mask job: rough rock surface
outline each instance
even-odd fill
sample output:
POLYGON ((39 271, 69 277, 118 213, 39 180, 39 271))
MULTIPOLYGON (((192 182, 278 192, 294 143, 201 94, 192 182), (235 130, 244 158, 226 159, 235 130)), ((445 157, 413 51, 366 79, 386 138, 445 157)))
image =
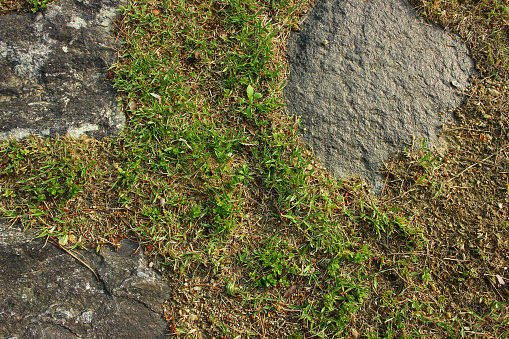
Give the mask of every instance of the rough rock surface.
POLYGON ((106 248, 98 254, 93 251, 76 251, 77 255, 97 273, 99 281, 90 270, 70 255, 51 243, 46 244, 43 238, 34 239, 34 231, 23 232, 17 224, 10 228, 4 221, 0 222, 0 338, 166 338, 168 325, 162 316, 162 305, 169 297, 169 287, 147 264, 136 243, 126 240, 120 242, 121 247, 116 251, 106 248))
POLYGON ((112 24, 122 0, 62 0, 52 4, 44 11, 37 13, 12 13, 0 17, 0 139, 12 138, 21 139, 33 134, 42 136, 69 135, 77 137, 83 134, 98 138, 113 135, 123 128, 126 120, 115 97, 116 93, 112 86, 104 80, 108 75, 108 68, 116 61, 115 40, 110 34, 112 24))
POLYGON ((460 93, 467 90, 469 77, 475 73, 473 60, 469 57, 467 48, 460 40, 441 29, 430 25, 422 21, 407 0, 319 0, 309 14, 299 32, 291 35, 288 47, 288 54, 291 70, 285 93, 289 113, 303 117, 303 138, 313 149, 318 159, 338 177, 361 176, 367 179, 373 193, 379 194, 383 186, 383 178, 379 172, 381 164, 396 152, 412 142, 412 138, 423 137, 433 145, 439 148, 437 134, 442 124, 452 122, 452 110, 461 104, 463 97, 460 93))

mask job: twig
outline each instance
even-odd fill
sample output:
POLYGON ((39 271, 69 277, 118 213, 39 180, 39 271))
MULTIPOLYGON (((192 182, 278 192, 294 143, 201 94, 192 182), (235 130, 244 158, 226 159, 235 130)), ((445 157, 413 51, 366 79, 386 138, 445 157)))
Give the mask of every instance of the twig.
POLYGON ((479 164, 484 162, 500 152, 506 151, 504 150, 508 148, 509 148, 509 146, 505 146, 505 147, 496 153, 494 153, 478 162, 475 162, 477 163, 471 165, 457 175, 449 179, 447 182, 449 182, 453 180, 462 175, 462 174, 470 169, 475 166, 479 165, 479 164))
POLYGON ((469 331, 465 330, 465 333, 469 333, 479 335, 485 335, 485 333, 483 332, 479 332, 469 331))
POLYGON ((53 244, 63 250, 74 258, 90 270, 94 275, 99 282, 100 280, 98 276, 92 268, 82 260, 73 253, 62 246, 61 245, 50 240, 49 242, 53 244))
POLYGON ((264 339, 266 338, 265 329, 265 325, 263 319, 263 314, 264 313, 260 312, 261 313, 260 315, 260 319, 262 331, 262 338, 264 339))
MULTIPOLYGON (((11 229, 17 221, 19 218, 20 220, 20 216, 15 216, 17 217, 13 218, 11 223, 8 227, 7 229, 11 229)), ((24 227, 23 227, 24 229, 26 228, 24 227)))
POLYGON ((447 129, 447 131, 462 130, 472 131, 480 133, 493 133, 490 131, 486 131, 475 129, 463 127, 454 127, 456 128, 451 128, 447 129))
POLYGON ((195 283, 197 284, 193 284, 188 287, 201 286, 208 287, 208 288, 220 290, 221 291, 222 289, 216 286, 210 285, 211 284, 207 284, 195 283))
POLYGON ((405 196, 411 192, 416 190, 416 188, 413 188, 409 190, 405 192, 404 192, 397 196, 388 200, 385 201, 388 202, 389 202, 405 196))
POLYGON ((446 260, 460 262, 467 262, 472 260, 464 260, 452 258, 443 258, 443 260, 446 260))
POLYGON ((482 161, 477 160, 472 158, 466 157, 462 157, 464 156, 460 157, 461 159, 470 161, 475 162, 478 164, 482 164, 490 166, 494 166, 496 164, 492 163, 489 163, 482 161))
POLYGON ((171 307, 172 317, 172 331, 175 335, 176 334, 178 333, 176 327, 175 318, 175 314, 172 306, 169 307, 171 307))

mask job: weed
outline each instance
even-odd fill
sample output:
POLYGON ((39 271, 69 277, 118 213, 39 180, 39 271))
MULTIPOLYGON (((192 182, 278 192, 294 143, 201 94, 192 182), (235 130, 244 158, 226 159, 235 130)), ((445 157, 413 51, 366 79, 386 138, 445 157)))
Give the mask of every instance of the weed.
MULTIPOLYGON (((327 288, 323 298, 323 304, 320 308, 310 304, 303 310, 303 316, 312 313, 314 314, 314 319, 309 319, 313 325, 316 323, 317 329, 313 331, 315 335, 322 336, 326 333, 335 336, 345 335, 345 331, 350 323, 353 316, 361 306, 368 295, 368 288, 356 278, 344 274, 341 268, 341 259, 336 258, 331 261, 327 268, 327 279, 326 277, 327 288)), ((360 252, 362 257, 369 252, 366 248, 360 252)))
POLYGON ((29 3, 31 8, 31 11, 35 13, 36 12, 44 9, 48 7, 48 3, 49 4, 55 0, 28 0, 29 3))
MULTIPOLYGON (((248 98, 248 106, 245 111, 246 116, 247 118, 251 118, 254 112, 255 105, 254 102, 256 99, 260 99, 262 96, 262 94, 257 92, 255 94, 253 87, 250 85, 248 85, 246 91, 248 98)), ((243 99, 242 101, 241 99, 241 103, 244 103, 243 99)))
POLYGON ((260 250, 255 251, 252 260, 251 266, 253 270, 248 274, 256 287, 266 287, 279 285, 288 286, 288 281, 291 275, 299 274, 299 269, 294 260, 295 253, 289 251, 288 244, 277 236, 267 240, 264 248, 260 250))

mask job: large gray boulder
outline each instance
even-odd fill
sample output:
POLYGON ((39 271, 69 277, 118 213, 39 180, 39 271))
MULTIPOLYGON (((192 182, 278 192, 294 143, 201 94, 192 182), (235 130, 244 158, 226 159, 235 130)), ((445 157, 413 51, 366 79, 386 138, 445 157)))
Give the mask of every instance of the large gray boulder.
POLYGON ((116 14, 122 0, 61 0, 52 4, 44 11, 37 13, 11 13, 0 17, 0 139, 14 138, 21 139, 33 134, 41 136, 70 135, 76 138, 83 134, 98 138, 114 135, 123 128, 126 120, 115 97, 116 93, 110 84, 105 81, 108 75, 108 68, 115 62, 117 54, 114 48, 115 38, 110 33, 116 14))
POLYGON ((405 0, 368 1, 364 0, 318 0, 301 27, 301 32, 291 34, 288 47, 288 55, 291 69, 288 82, 284 92, 288 107, 288 113, 303 117, 302 137, 313 149, 318 159, 338 177, 361 176, 368 180, 374 194, 380 193, 383 186, 383 178, 380 173, 381 163, 411 143, 413 137, 418 138, 424 137, 432 145, 439 147, 438 133, 442 124, 453 122, 452 110, 462 103, 463 93, 467 90, 469 77, 475 73, 473 60, 469 57, 467 47, 456 37, 439 28, 423 22, 409 3, 405 0))
POLYGON ((170 290, 167 283, 154 271, 149 267, 137 244, 128 240, 121 241, 118 251, 108 248, 103 248, 100 254, 83 250, 73 252, 97 274, 98 280, 89 269, 66 252, 41 238, 33 239, 36 234, 34 230, 24 232, 18 224, 11 227, 4 221, 0 222, 0 338, 134 338, 166 338, 168 325, 164 319, 162 305, 170 296, 170 290))

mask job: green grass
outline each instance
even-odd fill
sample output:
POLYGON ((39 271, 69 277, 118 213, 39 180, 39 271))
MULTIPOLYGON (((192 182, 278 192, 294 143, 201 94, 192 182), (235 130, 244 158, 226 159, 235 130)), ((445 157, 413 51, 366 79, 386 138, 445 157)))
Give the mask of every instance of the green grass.
POLYGON ((507 290, 498 288, 495 274, 502 275, 508 234, 506 209, 508 181, 503 175, 507 137, 503 135, 508 109, 499 102, 507 99, 507 5, 496 1, 449 3, 421 1, 417 5, 424 17, 455 30, 467 39, 481 73, 473 85, 465 106, 456 113, 463 125, 449 134, 468 146, 438 155, 423 141, 386 163, 387 183, 383 200, 370 196, 363 181, 355 178, 336 180, 323 168, 298 138, 299 121, 283 114, 282 90, 288 71, 284 54, 285 42, 291 28, 297 26, 310 1, 211 0, 200 2, 179 1, 129 2, 120 12, 116 33, 122 40, 118 62, 110 68, 128 121, 125 131, 114 140, 32 138, 22 142, 10 141, 0 144, 0 205, 4 215, 41 230, 41 236, 52 237, 68 248, 90 246, 99 251, 104 246, 115 245, 126 236, 140 242, 156 268, 170 281, 174 292, 165 312, 174 336, 195 337, 201 331, 212 337, 261 337, 326 338, 355 337, 382 338, 436 336, 467 337, 482 333, 500 338, 508 333, 507 290), (499 172, 487 179, 477 165, 496 159, 499 172), (485 123, 483 130, 490 129, 491 152, 477 132, 479 120, 485 123), (488 207, 483 194, 464 193, 468 185, 492 193, 488 207), (200 315, 197 323, 186 321, 191 313, 200 315), (475 166, 464 159, 474 158, 475 166))

